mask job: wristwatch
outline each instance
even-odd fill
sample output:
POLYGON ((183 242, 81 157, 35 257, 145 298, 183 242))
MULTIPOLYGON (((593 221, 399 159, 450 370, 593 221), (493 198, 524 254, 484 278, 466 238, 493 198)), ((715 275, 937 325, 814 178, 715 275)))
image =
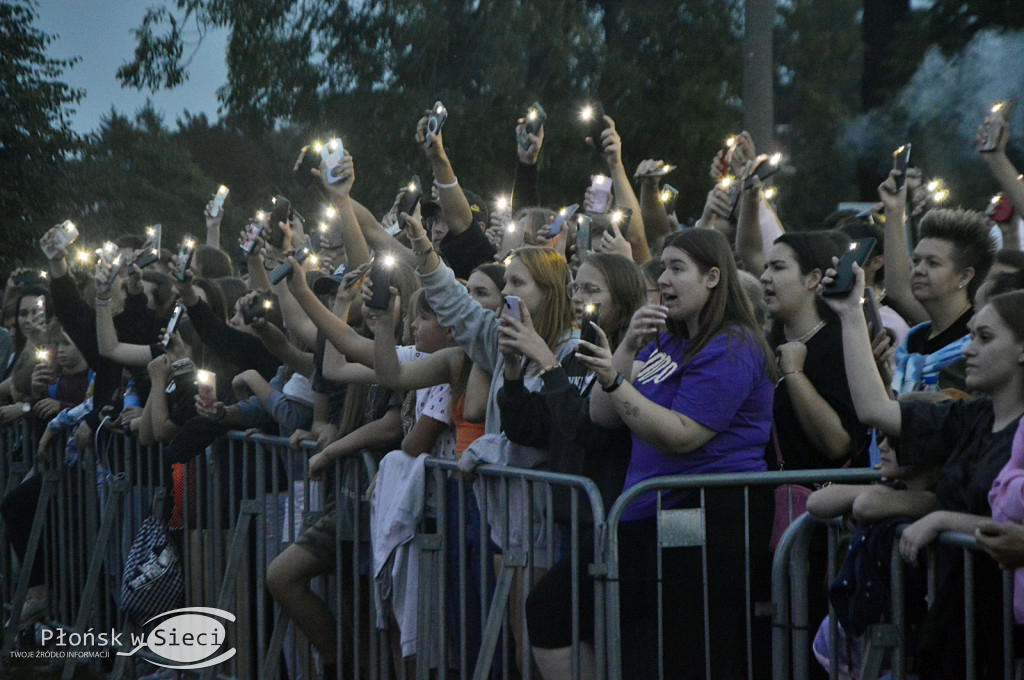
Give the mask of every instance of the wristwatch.
POLYGON ((625 376, 621 372, 616 375, 614 381, 610 385, 606 386, 602 385, 602 390, 607 393, 610 393, 618 389, 625 380, 625 376))

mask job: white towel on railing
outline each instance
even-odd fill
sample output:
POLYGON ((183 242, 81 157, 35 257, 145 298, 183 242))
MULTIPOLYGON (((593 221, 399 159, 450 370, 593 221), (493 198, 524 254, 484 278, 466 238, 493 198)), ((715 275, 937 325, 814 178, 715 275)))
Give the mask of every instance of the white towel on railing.
POLYGON ((414 539, 417 527, 422 518, 426 502, 424 462, 428 455, 422 454, 414 458, 396 449, 384 456, 380 463, 371 500, 370 519, 371 541, 373 552, 374 593, 378 629, 386 626, 389 604, 400 627, 400 637, 403 657, 416 654, 418 637, 417 614, 420 550, 414 539))

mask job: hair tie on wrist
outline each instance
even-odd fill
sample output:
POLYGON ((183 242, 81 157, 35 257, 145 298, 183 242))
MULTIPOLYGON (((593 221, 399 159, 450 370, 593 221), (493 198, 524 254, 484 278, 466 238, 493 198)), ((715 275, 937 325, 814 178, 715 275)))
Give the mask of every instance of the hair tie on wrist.
POLYGON ((448 184, 444 184, 439 182, 435 179, 432 183, 439 189, 453 189, 457 187, 459 183, 457 177, 452 183, 448 184))

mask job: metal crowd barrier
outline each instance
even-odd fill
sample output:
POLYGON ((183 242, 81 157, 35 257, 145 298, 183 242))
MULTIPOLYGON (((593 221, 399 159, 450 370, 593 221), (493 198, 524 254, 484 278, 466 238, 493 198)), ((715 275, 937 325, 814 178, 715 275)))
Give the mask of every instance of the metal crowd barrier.
MULTIPOLYGON (((285 645, 289 623, 269 597, 266 587, 267 566, 300 531, 322 517, 325 499, 308 480, 307 462, 312 443, 297 451, 288 448, 288 439, 232 432, 179 468, 177 508, 170 525, 178 537, 185 582, 184 607, 203 606, 228 610, 237 617, 228 643, 238 651, 233 658, 219 665, 192 672, 199 677, 238 678, 276 677, 284 655, 288 666, 285 678, 310 678, 316 675, 308 645, 285 645)), ((0 586, 9 610, 0 663, 9 664, 12 649, 19 643, 18 622, 33 560, 42 560, 50 603, 46 624, 68 632, 118 630, 128 635, 135 629, 118 610, 123 566, 139 524, 148 516, 158 490, 169 486, 162 447, 141 447, 133 437, 102 429, 96 448, 80 453, 76 466, 42 474, 42 487, 24 564, 15 569, 4 523, 0 522, 0 586)), ((366 593, 365 547, 351 551, 351 560, 341 560, 340 541, 334 572, 326 575, 321 589, 336 612, 351 612, 351 620, 339 622, 337 638, 338 657, 369 673, 368 678, 380 678, 376 638, 367 630, 372 604, 366 593), (343 592, 355 598, 351 608, 342 602, 343 592)), ((369 535, 358 519, 367 509, 361 494, 376 471, 376 460, 368 454, 339 461, 334 470, 336 534, 358 546, 368 546, 369 535)), ((36 446, 30 428, 23 423, 0 429, 0 485, 7 494, 23 480, 33 464, 36 446)), ((122 678, 157 669, 138 660, 145 652, 134 657, 118 656, 108 677, 122 678)), ((79 659, 67 658, 62 677, 72 678, 79 659)), ((64 439, 53 443, 63 459, 64 439)))
MULTIPOLYGON (((878 473, 871 470, 833 470, 675 476, 650 479, 629 489, 619 497, 608 513, 604 561, 607 569, 606 604, 607 678, 617 680, 622 677, 623 665, 620 589, 621 560, 630 559, 629 555, 620 555, 620 530, 623 524, 622 515, 631 504, 645 494, 657 493, 655 523, 657 572, 656 621, 652 624, 657 646, 657 677, 666 677, 665 660, 664 616, 678 614, 664 611, 662 576, 666 583, 674 576, 661 571, 665 550, 680 548, 699 550, 700 577, 693 587, 703 598, 703 659, 691 659, 689 663, 705 666, 704 677, 712 678, 712 667, 704 661, 712 657, 712 649, 727 649, 730 656, 744 658, 746 678, 766 677, 771 667, 766 618, 771 617, 778 621, 783 602, 758 602, 752 585, 758 578, 767 581, 768 559, 767 534, 753 539, 751 527, 764 524, 765 518, 751 512, 771 512, 773 506, 763 507, 775 487, 793 484, 812 486, 830 482, 858 483, 877 479, 878 473), (716 490, 733 490, 742 506, 743 540, 743 581, 731 583, 730 588, 744 588, 745 609, 741 635, 746 639, 712 639, 710 631, 716 596, 708 591, 708 574, 735 565, 710 563, 708 553, 708 497, 716 490), (690 494, 687 507, 667 509, 663 507, 663 494, 685 492, 690 494), (753 574, 758 562, 764 562, 764 574, 753 574), (742 651, 736 648, 745 642, 742 651)), ((768 597, 766 582, 764 596, 768 597)))
MULTIPOLYGON (((811 641, 820 622, 810 620, 807 611, 808 591, 807 558, 812 534, 825 523, 807 514, 798 519, 787 531, 779 544, 773 565, 773 597, 775 626, 773 640, 773 680, 805 680, 811 675, 811 641)), ((863 636, 859 679, 875 680, 887 672, 892 680, 905 680, 908 676, 909 647, 907 567, 899 551, 899 540, 894 540, 888 566, 890 573, 891 607, 887 621, 870 625, 863 636)), ((977 676, 975 664, 978 635, 976 627, 975 573, 977 560, 992 561, 978 546, 973 536, 945 531, 926 549, 923 562, 926 566, 927 601, 929 608, 936 602, 937 592, 936 576, 939 566, 938 546, 959 549, 963 561, 965 678, 972 680, 977 676)), ((1014 654, 1013 572, 1002 572, 1002 610, 988 614, 1000 617, 1002 626, 1002 676, 1008 680, 1022 677, 1024 665, 1014 654)), ((829 606, 829 678, 834 679, 853 672, 838 658, 843 644, 834 610, 829 606)), ((839 545, 843 529, 838 521, 828 522, 829 582, 834 578, 841 560, 839 545)), ((907 524, 896 529, 898 538, 907 524)))
MULTIPOLYGON (((452 671, 458 678, 536 677, 526 633, 525 594, 534 583, 535 569, 548 568, 563 550, 571 565, 572 637, 573 677, 579 677, 581 637, 590 637, 580 629, 579 592, 587 586, 577 578, 582 569, 589 567, 595 576, 603 573, 604 510, 601 496, 594 482, 584 477, 484 464, 474 470, 477 494, 453 462, 427 458, 426 465, 435 514, 423 523, 416 538, 421 552, 419 578, 418 629, 416 675, 422 680, 430 677, 431 669, 442 680, 452 671), (560 494, 568 515, 563 527, 552 522, 556 494, 560 494), (478 552, 475 562, 467 557, 467 546, 473 541, 480 546, 490 546, 494 537, 495 561, 487 549, 478 552), (471 536, 467 508, 474 506, 479 499, 479 522, 471 536), (495 572, 493 586, 469 590, 467 583, 487 584, 492 566, 495 572), (584 537, 593 537, 593 554, 584 552, 584 537), (448 592, 450 584, 459 584, 458 592, 448 592), (520 652, 516 653, 515 636, 520 636, 520 652), (516 540, 516 535, 533 540, 516 540)), ((593 636, 598 680, 604 679, 604 581, 598 577, 593 584, 595 608, 593 636)))

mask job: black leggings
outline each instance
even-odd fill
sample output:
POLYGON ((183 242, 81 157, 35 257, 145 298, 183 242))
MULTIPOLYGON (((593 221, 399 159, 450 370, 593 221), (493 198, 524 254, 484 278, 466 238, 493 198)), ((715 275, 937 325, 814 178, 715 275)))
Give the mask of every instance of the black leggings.
MULTIPOLYGON (((707 489, 706 493, 706 519, 711 667, 713 677, 738 677, 746 675, 746 598, 744 510, 743 489, 707 489)), ((657 676, 658 628, 657 528, 653 518, 619 525, 620 605, 620 628, 624 677, 648 678, 657 676)), ((677 678, 705 678, 702 550, 698 547, 662 550, 662 587, 665 677, 677 678)), ((532 646, 553 650, 571 645, 571 563, 566 559, 559 561, 535 587, 527 598, 527 622, 532 646)), ((750 489, 751 602, 762 600, 767 595, 770 578, 767 544, 771 528, 772 490, 754 487, 750 489)), ((590 542, 580 550, 580 639, 593 640, 593 580, 586 574, 593 548, 590 542)), ((769 632, 764 623, 754 620, 755 654, 766 647, 769 632)), ((762 657, 757 665, 768 661, 762 657)))

